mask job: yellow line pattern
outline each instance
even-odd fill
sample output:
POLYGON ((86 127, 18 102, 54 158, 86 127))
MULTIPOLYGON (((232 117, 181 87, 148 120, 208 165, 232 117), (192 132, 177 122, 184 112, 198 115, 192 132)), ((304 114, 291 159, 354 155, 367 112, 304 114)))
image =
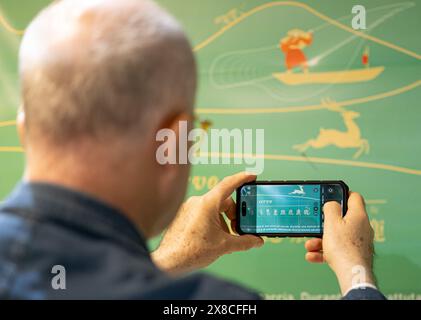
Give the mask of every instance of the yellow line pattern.
POLYGON ((375 37, 353 29, 321 13, 309 6, 300 2, 286 1, 274 1, 256 7, 244 13, 239 17, 228 24, 199 44, 194 47, 194 51, 199 51, 221 36, 227 31, 249 17, 257 13, 266 9, 278 6, 292 6, 302 8, 323 20, 337 27, 360 37, 379 44, 418 59, 421 59, 421 55, 396 45, 375 37))
MULTIPOLYGON (((261 108, 200 108, 196 109, 196 114, 237 114, 235 115, 244 114, 256 114, 279 113, 302 112, 306 111, 325 110, 326 108, 323 104, 314 105, 291 107, 293 106, 287 107, 261 108)), ((342 106, 347 106, 364 103, 386 98, 393 96, 398 95, 413 89, 421 85, 421 80, 418 80, 410 84, 393 90, 380 93, 375 95, 364 97, 341 101, 336 102, 342 106)))
POLYGON ((8 31, 16 35, 23 35, 25 30, 20 30, 15 28, 5 19, 4 15, 0 12, 0 24, 8 31))
POLYGON ((24 149, 22 147, 16 146, 0 146, 0 152, 5 152, 16 153, 20 153, 24 152, 24 149))
MULTIPOLYGON (((266 154, 262 155, 241 154, 212 152, 208 153, 203 152, 200 157, 205 158, 209 157, 214 158, 228 158, 232 159, 236 158, 245 159, 243 158, 252 159, 259 159, 283 161, 302 162, 310 162, 314 163, 338 165, 373 169, 377 169, 413 175, 421 175, 421 170, 414 169, 392 165, 378 163, 364 162, 358 161, 337 159, 314 157, 309 157, 285 155, 266 154)), ((16 152, 20 153, 24 151, 22 147, 0 147, 0 152, 16 152)))
POLYGON ((385 164, 379 163, 364 162, 358 161, 337 159, 314 157, 293 156, 289 155, 277 155, 273 154, 255 155, 248 154, 226 153, 212 152, 208 153, 204 152, 199 156, 202 157, 228 158, 232 159, 236 158, 245 159, 243 158, 252 159, 260 159, 271 160, 286 161, 305 162, 309 162, 323 164, 327 164, 357 167, 373 169, 377 169, 395 172, 408 174, 415 175, 421 175, 421 170, 414 169, 385 164))
POLYGON ((15 126, 16 124, 16 120, 10 120, 8 121, 4 121, 0 122, 0 127, 15 126))

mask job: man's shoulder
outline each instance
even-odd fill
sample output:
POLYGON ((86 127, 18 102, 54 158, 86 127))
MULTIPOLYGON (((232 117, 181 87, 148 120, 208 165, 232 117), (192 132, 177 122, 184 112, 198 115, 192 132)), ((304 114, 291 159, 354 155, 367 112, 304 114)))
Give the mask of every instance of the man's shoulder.
POLYGON ((202 273, 195 273, 188 276, 178 278, 168 279, 160 285, 154 286, 144 294, 146 295, 142 298, 151 299, 185 299, 200 300, 204 299, 219 300, 252 300, 261 299, 261 297, 255 292, 235 283, 202 273))
POLYGON ((97 298, 136 299, 259 299, 257 294, 233 283, 215 277, 200 273, 178 278, 171 278, 157 268, 150 259, 147 249, 136 242, 137 238, 124 239, 115 234, 115 229, 111 228, 101 220, 86 223, 86 215, 83 221, 74 221, 78 210, 71 209, 70 220, 65 220, 66 214, 59 210, 55 216, 48 216, 38 206, 27 204, 28 198, 18 195, 0 205, 0 258, 3 262, 0 266, 0 279, 9 285, 0 289, 9 294, 13 291, 15 298, 25 298, 42 297, 50 299, 97 298), (54 275, 51 271, 53 266, 63 264, 66 269, 66 290, 52 290, 51 281, 54 275), (9 265, 19 264, 12 275, 7 269, 9 265), (28 288, 39 288, 35 293, 28 288), (37 277, 27 277, 29 273, 37 277))
POLYGON ((11 210, 0 208, 0 259, 4 260, 0 268, 0 279, 5 279, 8 263, 14 262, 15 258, 10 251, 19 244, 20 249, 19 268, 20 272, 14 274, 12 278, 19 280, 20 286, 18 291, 14 286, 7 288, 1 288, 10 294, 12 287, 18 298, 31 298, 35 296, 41 296, 48 299, 91 298, 148 299, 259 299, 259 295, 236 284, 202 273, 198 273, 178 278, 170 278, 153 265, 146 252, 142 254, 136 254, 112 243, 81 237, 75 237, 71 230, 55 226, 49 222, 30 222, 23 215, 17 214, 11 210), (70 261, 66 266, 67 290, 51 290, 51 267, 61 261, 70 261), (24 288, 33 287, 35 280, 39 289, 35 295, 24 288), (36 279, 24 277, 28 272, 37 273, 36 279), (121 278, 118 274, 127 276, 116 282, 114 279, 121 278), (88 285, 85 280, 88 276, 92 285, 88 285), (33 229, 37 229, 36 236, 33 235, 33 229), (53 234, 55 240, 50 242, 53 234))
POLYGON ((359 288, 356 288, 349 291, 343 298, 343 300, 386 300, 386 297, 378 290, 374 288, 368 287, 363 287, 359 288))
POLYGON ((0 207, 0 259, 4 260, 2 256, 9 256, 14 255, 13 251, 19 246, 23 246, 29 241, 27 236, 30 231, 30 224, 21 217, 14 215, 0 207))

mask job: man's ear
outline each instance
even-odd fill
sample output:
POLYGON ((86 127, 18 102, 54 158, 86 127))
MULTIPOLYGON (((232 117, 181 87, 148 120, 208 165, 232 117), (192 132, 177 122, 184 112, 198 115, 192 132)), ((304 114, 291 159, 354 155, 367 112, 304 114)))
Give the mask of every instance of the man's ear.
POLYGON ((191 144, 188 140, 188 135, 193 126, 193 118, 192 114, 185 112, 181 112, 170 117, 165 120, 158 129, 156 136, 157 145, 156 154, 156 160, 161 165, 181 165, 188 164, 188 150, 191 144))
POLYGON ((25 114, 23 106, 20 106, 18 110, 16 122, 17 129, 19 140, 23 148, 25 145, 25 139, 26 135, 25 124, 25 114))
POLYGON ((174 115, 163 122, 158 131, 156 137, 157 146, 156 150, 157 172, 159 177, 158 186, 160 197, 163 201, 168 201, 168 195, 172 195, 173 199, 183 200, 187 185, 190 166, 188 159, 188 151, 191 144, 188 140, 188 135, 193 126, 193 115, 187 112, 183 112, 174 115))

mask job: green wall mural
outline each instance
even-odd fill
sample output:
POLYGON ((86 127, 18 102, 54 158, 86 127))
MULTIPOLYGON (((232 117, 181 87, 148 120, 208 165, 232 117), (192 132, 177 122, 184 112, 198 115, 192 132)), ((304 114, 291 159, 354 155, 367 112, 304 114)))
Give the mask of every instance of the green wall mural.
MULTIPOLYGON (((160 0, 159 2, 179 19, 191 39, 199 66, 199 87, 196 106, 197 116, 207 128, 265 129, 265 169, 259 179, 283 180, 340 179, 346 181, 350 188, 363 194, 374 230, 376 247, 375 270, 381 290, 391 298, 421 299, 421 203, 418 198, 421 187, 421 63, 421 1, 362 0, 357 3, 365 6, 367 13, 367 29, 356 31, 351 26, 353 1, 336 1, 200 0, 160 0)), ((263 248, 224 256, 205 271, 257 289, 271 299, 338 298, 339 290, 334 275, 326 265, 310 265, 304 259, 303 239, 267 239, 263 248)), ((25 28, 34 15, 52 1, 40 0, 0 0, 0 200, 5 197, 22 175, 24 158, 16 133, 14 121, 19 103, 17 64, 18 47, 25 28)), ((244 169, 243 165, 198 165, 193 167, 189 183, 189 195, 204 193, 223 177, 244 169)))

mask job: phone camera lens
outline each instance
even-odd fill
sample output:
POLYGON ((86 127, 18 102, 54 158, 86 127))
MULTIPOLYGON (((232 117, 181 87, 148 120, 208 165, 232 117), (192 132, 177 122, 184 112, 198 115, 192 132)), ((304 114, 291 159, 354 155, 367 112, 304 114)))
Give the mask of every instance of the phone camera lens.
POLYGON ((246 216, 247 210, 247 205, 245 201, 243 201, 242 204, 242 216, 246 216))

